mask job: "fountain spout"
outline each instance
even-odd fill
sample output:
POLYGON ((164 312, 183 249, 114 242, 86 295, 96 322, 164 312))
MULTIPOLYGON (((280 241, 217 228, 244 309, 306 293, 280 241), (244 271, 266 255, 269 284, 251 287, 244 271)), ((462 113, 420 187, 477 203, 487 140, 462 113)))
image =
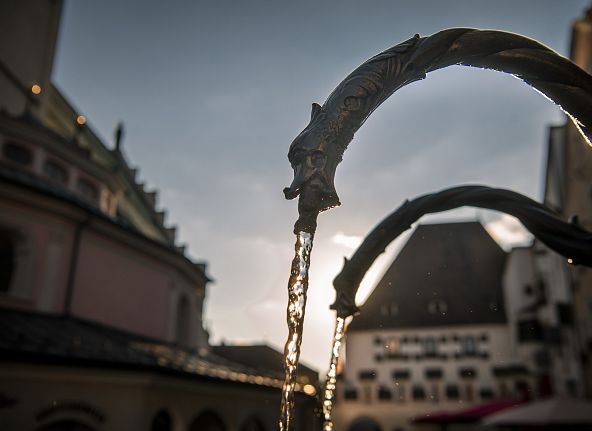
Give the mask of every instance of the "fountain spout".
POLYGON ((335 172, 345 150, 356 132, 375 109, 400 88, 408 84, 425 78, 428 72, 453 65, 462 65, 497 70, 512 74, 538 90, 562 108, 570 117, 589 144, 592 133, 592 77, 573 63, 536 41, 520 35, 500 31, 463 28, 452 28, 427 37, 415 36, 373 57, 358 67, 339 84, 329 96, 323 105, 313 104, 310 122, 294 140, 290 146, 288 157, 294 172, 293 183, 283 191, 287 199, 293 199, 299 196, 308 212, 320 212, 340 205, 334 182, 335 172))

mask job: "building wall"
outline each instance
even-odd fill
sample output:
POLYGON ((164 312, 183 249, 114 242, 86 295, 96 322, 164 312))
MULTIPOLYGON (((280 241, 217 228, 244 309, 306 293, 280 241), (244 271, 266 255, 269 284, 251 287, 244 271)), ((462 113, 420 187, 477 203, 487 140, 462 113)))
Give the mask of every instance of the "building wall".
POLYGON ((14 239, 15 258, 13 275, 9 290, 0 294, 0 305, 13 306, 54 313, 69 313, 158 339, 175 342, 194 347, 207 347, 207 337, 201 320, 206 281, 193 264, 177 253, 87 212, 72 204, 9 184, 1 183, 0 188, 0 230, 14 239), (178 308, 183 297, 188 307, 183 320, 186 329, 179 328, 178 308), (71 292, 71 306, 68 310, 68 288, 71 292), (180 340, 179 332, 184 334, 180 340))
POLYGON ((407 328, 396 330, 352 331, 347 336, 344 374, 338 386, 338 400, 334 411, 336 429, 346 430, 359 417, 371 417, 385 430, 400 429, 425 429, 425 425, 411 425, 410 419, 430 412, 457 409, 497 398, 516 396, 515 387, 516 380, 532 385, 527 377, 500 377, 494 373, 494 368, 512 366, 514 358, 508 326, 501 324, 487 325, 467 325, 420 328, 407 328), (417 384, 425 389, 425 399, 413 400, 413 388, 417 384), (435 358, 427 354, 425 341, 428 337, 435 340, 435 358), (468 354, 463 343, 467 336, 475 340, 475 352, 468 354), (446 385, 456 385, 459 391, 458 399, 447 397, 446 385), (379 399, 378 391, 381 387, 391 392, 392 399, 379 399), (357 389, 357 400, 346 400, 346 392, 357 389), (441 377, 430 377, 425 373, 429 370, 441 370, 441 377), (489 389, 492 393, 486 397, 481 397, 481 389, 489 389), (397 377, 395 372, 408 371, 409 377, 397 377), (375 377, 363 376, 371 371, 375 371, 375 377), (465 373, 471 369, 471 376, 465 373))
MULTIPOLYGON (((106 370, 87 368, 3 364, 0 372, 1 394, 15 403, 0 409, 0 421, 3 430, 10 431, 37 429, 58 420, 75 419, 97 431, 151 430, 152 422, 158 411, 166 410, 173 419, 173 431, 195 430, 189 426, 199 414, 208 411, 215 413, 225 425, 225 431, 251 431, 243 427, 247 420, 255 418, 269 431, 277 429, 280 394, 279 390, 242 384, 236 384, 220 381, 215 383, 195 380, 188 377, 167 377, 145 372, 106 370)), ((316 429, 312 405, 315 399, 297 396, 296 413, 298 431, 307 431, 316 429)))

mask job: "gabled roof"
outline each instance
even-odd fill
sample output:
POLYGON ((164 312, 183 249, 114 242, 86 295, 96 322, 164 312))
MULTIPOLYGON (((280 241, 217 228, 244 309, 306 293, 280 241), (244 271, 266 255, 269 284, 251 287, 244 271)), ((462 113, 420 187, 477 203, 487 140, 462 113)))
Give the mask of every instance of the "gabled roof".
POLYGON ((502 290, 502 273, 506 254, 478 222, 465 222, 419 225, 365 303, 361 308, 361 314, 351 322, 350 330, 357 330, 493 323, 506 322, 502 290))

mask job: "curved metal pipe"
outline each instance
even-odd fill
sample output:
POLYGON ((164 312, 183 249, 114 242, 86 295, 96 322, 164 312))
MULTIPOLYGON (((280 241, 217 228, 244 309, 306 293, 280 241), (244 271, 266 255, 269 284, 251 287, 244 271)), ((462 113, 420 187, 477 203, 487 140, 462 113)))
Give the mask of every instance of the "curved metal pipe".
POLYGON ((590 142, 592 135, 592 77, 573 63, 535 40, 516 34, 493 30, 481 30, 466 28, 455 28, 442 31, 426 38, 418 35, 371 58, 356 69, 341 82, 330 95, 323 106, 314 103, 310 122, 291 144, 288 156, 294 172, 294 181, 284 191, 286 198, 291 199, 299 196, 308 212, 320 212, 340 204, 334 184, 335 172, 345 150, 356 132, 375 109, 398 89, 412 82, 424 79, 428 72, 452 65, 463 65, 496 70, 512 74, 538 90, 553 101, 570 116, 584 137, 590 142))
POLYGON ((421 217, 425 214, 444 211, 464 206, 470 206, 495 210, 517 217, 521 222, 534 236, 551 249, 569 259, 571 263, 592 267, 592 233, 581 228, 574 223, 568 223, 561 220, 556 213, 544 205, 518 193, 508 190, 475 185, 455 187, 438 192, 421 196, 411 201, 406 201, 397 209, 380 222, 367 236, 349 260, 345 259, 343 268, 333 281, 336 292, 336 302, 330 307, 336 310, 338 317, 347 317, 358 312, 355 302, 355 295, 364 276, 376 258, 382 253, 389 244, 421 217))

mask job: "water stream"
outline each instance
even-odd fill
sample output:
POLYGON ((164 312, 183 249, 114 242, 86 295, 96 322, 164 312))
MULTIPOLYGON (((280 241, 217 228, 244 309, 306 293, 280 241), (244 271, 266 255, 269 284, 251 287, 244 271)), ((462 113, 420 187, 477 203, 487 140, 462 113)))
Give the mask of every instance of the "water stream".
POLYGON ((335 395, 338 363, 341 349, 346 330, 346 318, 337 317, 336 321, 332 347, 330 365, 326 377, 323 401, 323 416, 324 418, 323 431, 333 431, 332 413, 333 403, 335 395))
POLYGON ((279 431, 291 431, 294 426, 294 390, 296 382, 296 373, 300 352, 308 285, 308 272, 310 264, 310 255, 313 244, 313 234, 301 231, 296 234, 295 254, 292 264, 288 287, 288 305, 287 310, 288 338, 284 350, 284 357, 285 379, 283 385, 279 426, 279 431))

